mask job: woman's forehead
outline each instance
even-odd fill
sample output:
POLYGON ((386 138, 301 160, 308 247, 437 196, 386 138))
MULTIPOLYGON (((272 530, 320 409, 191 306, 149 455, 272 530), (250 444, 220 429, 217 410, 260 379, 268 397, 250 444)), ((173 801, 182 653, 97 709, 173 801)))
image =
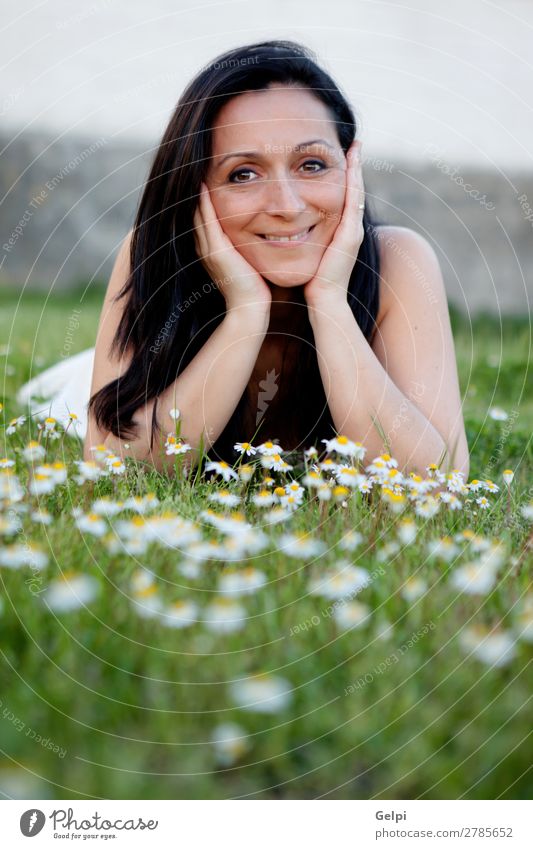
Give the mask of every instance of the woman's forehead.
POLYGON ((320 137, 335 145, 339 145, 335 125, 328 108, 308 90, 282 87, 273 89, 255 92, 248 92, 233 98, 222 107, 213 125, 213 154, 222 154, 236 151, 255 150, 260 151, 271 145, 297 145, 320 137))

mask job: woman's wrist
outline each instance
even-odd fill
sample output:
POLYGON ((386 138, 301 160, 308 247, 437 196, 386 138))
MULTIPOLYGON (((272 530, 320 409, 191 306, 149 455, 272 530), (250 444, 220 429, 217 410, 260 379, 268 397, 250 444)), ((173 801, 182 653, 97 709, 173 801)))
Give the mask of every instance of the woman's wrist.
POLYGON ((225 319, 228 323, 246 331, 255 333, 260 332, 266 333, 270 319, 270 304, 265 305, 261 304, 246 304, 229 308, 226 313, 225 319))

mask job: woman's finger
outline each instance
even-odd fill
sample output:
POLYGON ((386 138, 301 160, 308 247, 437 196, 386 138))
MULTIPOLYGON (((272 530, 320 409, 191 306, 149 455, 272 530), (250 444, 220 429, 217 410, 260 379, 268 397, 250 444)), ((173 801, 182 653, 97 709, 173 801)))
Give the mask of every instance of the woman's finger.
POLYGON ((202 183, 201 190, 201 196, 202 210, 206 233, 208 241, 212 247, 212 249, 217 251, 227 247, 225 235, 220 224, 219 220, 211 200, 209 190, 205 183, 202 183))
POLYGON ((197 253, 202 257, 207 256, 208 248, 205 230, 201 213, 197 206, 193 216, 194 232, 194 236, 197 253))
POLYGON ((364 190, 362 180, 362 172, 360 152, 360 142, 354 141, 350 147, 347 158, 347 177, 345 199, 345 203, 341 220, 340 231, 339 236, 350 241, 350 242, 357 238, 358 230, 361 222, 363 210, 359 210, 359 205, 364 199, 364 190))

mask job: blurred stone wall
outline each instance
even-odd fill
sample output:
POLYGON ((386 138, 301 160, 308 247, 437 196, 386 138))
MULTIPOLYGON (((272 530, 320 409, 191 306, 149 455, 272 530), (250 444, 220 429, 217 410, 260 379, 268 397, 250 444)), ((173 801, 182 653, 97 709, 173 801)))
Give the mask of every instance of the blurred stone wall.
MULTIPOLYGON (((133 222, 138 198, 155 151, 135 144, 118 144, 110 137, 101 136, 77 138, 69 134, 59 138, 25 132, 15 137, 0 136, 0 283, 21 288, 25 286, 53 291, 81 285, 107 282, 118 245, 133 222)), ((410 227, 425 235, 437 251, 450 301, 466 312, 527 313, 533 291, 533 174, 517 172, 511 176, 495 170, 480 170, 446 161, 436 146, 429 146, 425 161, 416 165, 372 157, 367 151, 363 156, 366 195, 380 221, 410 227)))

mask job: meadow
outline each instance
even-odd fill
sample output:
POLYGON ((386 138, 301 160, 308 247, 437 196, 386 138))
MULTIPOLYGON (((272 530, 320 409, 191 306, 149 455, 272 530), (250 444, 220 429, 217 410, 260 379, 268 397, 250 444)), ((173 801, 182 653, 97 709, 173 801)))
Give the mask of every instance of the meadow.
POLYGON ((234 467, 217 467, 186 477, 176 452, 177 475, 167 478, 140 464, 121 465, 101 451, 92 466, 81 463, 81 443, 55 423, 13 420, 25 413, 14 402, 19 385, 59 359, 67 343, 69 356, 93 345, 103 291, 59 294, 0 292, 0 374, 2 378, 0 429, 0 794, 6 798, 310 798, 363 799, 530 798, 533 787, 531 711, 533 640, 533 543, 531 332, 529 319, 480 316, 471 320, 451 310, 471 460, 469 480, 428 467, 425 479, 398 473, 391 456, 365 457, 347 440, 332 441, 320 454, 277 454, 266 442, 236 451, 234 467), (79 327, 69 332, 69 315, 79 309, 79 327))

